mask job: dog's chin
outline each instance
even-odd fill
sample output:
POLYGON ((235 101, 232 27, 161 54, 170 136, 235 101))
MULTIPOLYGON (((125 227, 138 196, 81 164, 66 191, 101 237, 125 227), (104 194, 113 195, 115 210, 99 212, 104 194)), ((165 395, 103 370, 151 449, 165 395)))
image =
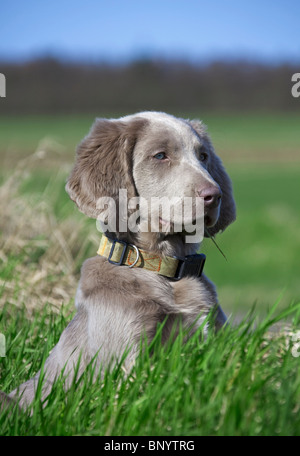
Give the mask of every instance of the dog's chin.
POLYGON ((217 221, 219 220, 220 212, 220 204, 219 206, 215 208, 207 209, 204 214, 204 228, 211 228, 216 225, 217 221))
POLYGON ((209 215, 205 215, 204 220, 204 227, 207 228, 211 228, 216 225, 217 222, 219 217, 213 217, 209 215))

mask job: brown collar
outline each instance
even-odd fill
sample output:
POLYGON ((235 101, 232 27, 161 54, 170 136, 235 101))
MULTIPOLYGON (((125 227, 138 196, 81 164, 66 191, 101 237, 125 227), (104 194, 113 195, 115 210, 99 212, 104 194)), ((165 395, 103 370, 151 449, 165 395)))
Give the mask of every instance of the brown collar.
POLYGON ((205 261, 206 258, 204 254, 200 254, 188 255, 183 258, 168 256, 162 257, 156 254, 146 251, 126 242, 118 240, 113 240, 103 234, 97 254, 106 258, 111 264, 120 265, 118 266, 125 265, 132 269, 134 267, 147 269, 163 276, 177 280, 187 276, 197 277, 201 276, 205 261))

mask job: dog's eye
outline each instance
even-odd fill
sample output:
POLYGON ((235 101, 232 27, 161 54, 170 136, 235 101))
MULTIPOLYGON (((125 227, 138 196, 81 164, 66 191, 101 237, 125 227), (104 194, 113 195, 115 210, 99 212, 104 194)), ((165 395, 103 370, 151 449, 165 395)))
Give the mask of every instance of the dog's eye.
POLYGON ((203 162, 205 162, 207 160, 208 156, 208 154, 204 152, 201 152, 199 156, 199 160, 203 162))
POLYGON ((165 153, 163 152, 159 152, 161 153, 156 153, 158 154, 154 155, 154 159, 155 158, 158 160, 163 160, 167 159, 167 157, 165 153))

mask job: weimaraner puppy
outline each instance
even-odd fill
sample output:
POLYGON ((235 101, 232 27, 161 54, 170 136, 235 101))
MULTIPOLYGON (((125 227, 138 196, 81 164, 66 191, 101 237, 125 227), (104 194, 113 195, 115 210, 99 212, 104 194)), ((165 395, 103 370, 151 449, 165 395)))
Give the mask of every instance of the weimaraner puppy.
MULTIPOLYGON (((175 230, 175 216, 166 220, 164 214, 160 211, 155 229, 148 229, 153 227, 150 208, 141 210, 138 218, 131 203, 124 211, 124 202, 121 197, 126 192, 127 201, 143 201, 149 203, 163 196, 171 201, 175 197, 181 203, 188 197, 191 201, 190 221, 195 222, 202 207, 202 220, 205 236, 212 236, 226 228, 235 218, 235 204, 230 180, 214 150, 204 125, 198 120, 189 121, 159 112, 145 112, 116 119, 97 119, 88 134, 78 146, 75 164, 65 188, 82 213, 98 220, 107 231, 102 234, 101 243, 96 256, 85 261, 82 267, 80 280, 76 296, 77 313, 64 331, 45 363, 44 370, 45 378, 42 397, 46 398, 57 375, 64 369, 67 389, 74 375, 74 367, 80 359, 79 373, 83 371, 89 362, 94 358, 98 366, 104 366, 121 357, 127 348, 129 352, 124 362, 124 368, 129 370, 139 352, 141 335, 146 335, 149 342, 155 334, 158 324, 163 322, 162 342, 166 341, 179 321, 185 327, 195 331, 211 311, 215 310, 212 324, 218 329, 226 322, 226 318, 218 303, 214 286, 202 272, 205 256, 197 253, 200 247, 200 242, 188 242, 187 230, 175 230), (135 220, 134 227, 128 228, 130 217, 135 220), (118 218, 122 209, 123 218, 118 218)), ((39 373, 8 395, 12 399, 18 399, 21 406, 26 407, 33 401, 39 373)), ((183 215, 181 226, 185 228, 183 215)))

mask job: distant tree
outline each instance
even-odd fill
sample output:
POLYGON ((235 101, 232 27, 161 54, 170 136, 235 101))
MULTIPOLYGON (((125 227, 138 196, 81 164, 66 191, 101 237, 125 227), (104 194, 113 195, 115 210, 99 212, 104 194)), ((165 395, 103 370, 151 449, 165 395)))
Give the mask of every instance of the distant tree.
MULTIPOLYGON (((31 113, 39 114, 48 113, 78 113, 82 112, 97 113, 115 112, 119 113, 150 109, 178 112, 194 112, 202 109, 218 111, 231 110, 261 110, 284 111, 299 109, 298 100, 291 96, 291 76, 300 69, 290 65, 269 66, 246 61, 228 62, 219 61, 204 65, 198 65, 183 61, 169 61, 144 59, 131 62, 125 65, 76 63, 64 62, 51 57, 20 64, 0 64, 0 70, 9 82, 9 95, 0 104, 0 114, 31 113)), ((1 97, 4 92, 2 87, 1 97)))

